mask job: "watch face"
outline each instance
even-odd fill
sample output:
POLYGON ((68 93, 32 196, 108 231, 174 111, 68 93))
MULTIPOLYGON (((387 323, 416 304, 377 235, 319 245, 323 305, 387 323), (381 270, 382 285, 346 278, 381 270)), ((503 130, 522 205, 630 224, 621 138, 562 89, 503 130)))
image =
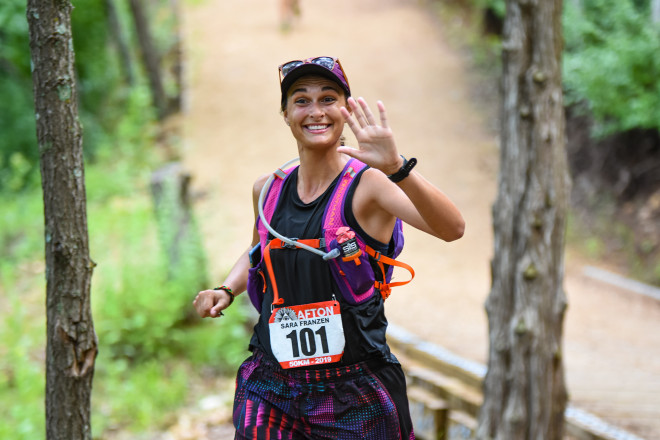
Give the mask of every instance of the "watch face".
POLYGON ((404 164, 404 166, 407 170, 409 172, 412 170, 417 163, 417 159, 416 158, 412 158, 404 164))
POLYGON ((387 177, 391 180, 396 183, 402 180, 407 177, 412 169, 413 169, 417 162, 416 158, 412 158, 408 161, 405 157, 401 156, 404 159, 404 163, 400 170, 394 174, 387 177))

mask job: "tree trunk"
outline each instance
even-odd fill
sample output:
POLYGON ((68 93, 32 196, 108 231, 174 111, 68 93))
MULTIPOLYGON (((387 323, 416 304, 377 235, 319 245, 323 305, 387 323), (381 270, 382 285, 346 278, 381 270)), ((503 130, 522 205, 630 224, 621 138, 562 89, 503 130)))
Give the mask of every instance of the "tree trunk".
POLYGON ((97 346, 90 306, 90 284, 94 264, 89 257, 81 130, 78 115, 70 15, 72 6, 69 0, 28 0, 27 13, 33 69, 33 84, 44 203, 45 232, 47 335, 46 362, 46 435, 48 440, 91 440, 90 398, 97 346))
POLYGON ((150 185, 154 204, 156 221, 162 246, 166 250, 168 263, 168 279, 174 279, 184 261, 185 245, 191 242, 193 224, 192 217, 190 188, 191 176, 184 171, 180 163, 171 163, 152 173, 150 185))
POLYGON ((117 49, 121 62, 121 66, 126 82, 130 87, 134 84, 133 65, 130 50, 122 29, 120 17, 115 4, 116 0, 104 0, 107 13, 109 30, 113 41, 117 49))
POLYGON ((168 114, 168 100, 164 89, 160 64, 160 58, 150 30, 146 12, 143 6, 143 0, 129 0, 139 45, 150 86, 153 103, 156 108, 159 120, 163 120, 168 114))
POLYGON ((660 25, 660 0, 651 0, 651 20, 653 24, 657 26, 660 25))
POLYGON ((174 23, 172 32, 175 36, 174 42, 170 51, 172 55, 171 68, 174 81, 176 85, 176 94, 170 99, 168 108, 170 112, 181 112, 183 108, 184 78, 184 54, 183 35, 181 27, 181 8, 178 0, 170 0, 170 4, 173 16, 174 23))
POLYGON ((561 82, 561 59, 562 45, 561 22, 562 0, 507 0, 503 45, 503 93, 501 159, 497 198, 493 208, 494 240, 494 258, 492 262, 492 288, 486 303, 490 341, 488 370, 484 383, 484 402, 480 413, 477 437, 481 439, 518 440, 558 440, 562 438, 567 397, 562 358, 562 333, 566 299, 563 287, 564 239, 569 186, 565 147, 565 128, 561 82))

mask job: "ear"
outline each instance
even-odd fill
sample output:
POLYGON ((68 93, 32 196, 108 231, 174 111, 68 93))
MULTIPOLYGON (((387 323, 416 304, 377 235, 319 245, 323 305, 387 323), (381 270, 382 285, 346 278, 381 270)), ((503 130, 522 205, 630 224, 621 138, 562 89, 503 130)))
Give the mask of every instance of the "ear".
POLYGON ((346 109, 349 114, 349 115, 344 122, 347 123, 349 118, 353 115, 353 110, 349 105, 347 101, 348 100, 346 100, 344 108, 346 109))
POLYGON ((288 113, 285 109, 283 112, 283 118, 287 126, 290 126, 290 122, 288 120, 288 113))
POLYGON ((345 97, 345 103, 344 107, 346 108, 350 115, 354 114, 353 113, 353 110, 351 106, 350 106, 348 102, 348 98, 345 97))

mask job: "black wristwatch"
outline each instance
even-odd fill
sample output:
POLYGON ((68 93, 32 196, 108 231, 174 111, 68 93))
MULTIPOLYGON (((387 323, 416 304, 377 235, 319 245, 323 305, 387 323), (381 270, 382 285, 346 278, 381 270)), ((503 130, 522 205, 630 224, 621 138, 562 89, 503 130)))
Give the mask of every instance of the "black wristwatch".
POLYGON ((401 168, 395 173, 387 176, 392 182, 397 183, 409 176, 410 172, 415 166, 417 163, 417 158, 412 158, 408 160, 403 156, 401 156, 404 162, 401 168))

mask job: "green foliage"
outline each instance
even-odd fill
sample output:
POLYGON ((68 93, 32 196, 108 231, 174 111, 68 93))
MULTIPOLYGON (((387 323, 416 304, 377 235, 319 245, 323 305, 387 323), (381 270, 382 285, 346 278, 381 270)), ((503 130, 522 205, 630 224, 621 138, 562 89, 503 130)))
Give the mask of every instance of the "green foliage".
MULTIPOLYGON (((153 118, 154 113, 148 100, 145 107, 141 101, 139 113, 134 111, 127 114, 126 109, 132 107, 135 111, 136 97, 145 94, 144 79, 139 77, 134 85, 128 85, 122 75, 120 58, 111 43, 104 0, 73 0, 72 29, 75 54, 80 119, 84 128, 84 152, 87 160, 95 160, 104 155, 103 149, 115 150, 123 134, 118 132, 129 119, 133 124, 144 128, 144 119, 153 118)), ((39 154, 37 146, 31 72, 30 68, 31 62, 28 25, 26 17, 26 4, 24 0, 4 0, 0 5, 0 101, 2 108, 0 117, 0 190, 18 191, 38 184, 39 154)), ((125 31, 131 28, 125 0, 117 2, 122 27, 125 31)), ((132 34, 126 31, 130 43, 132 34)))
MULTIPOLYGON (((74 7, 71 14, 78 96, 78 109, 84 132, 83 140, 85 158, 89 161, 101 160, 119 148, 131 148, 132 144, 122 144, 127 119, 135 126, 145 128, 146 119, 154 119, 155 113, 151 103, 145 77, 142 71, 123 63, 139 65, 132 19, 127 0, 113 1, 118 14, 119 30, 128 47, 130 61, 121 60, 116 40, 111 33, 106 8, 106 0, 72 0, 74 7), (129 84, 126 73, 130 69, 134 80, 129 84), (140 110, 136 113, 136 103, 140 110)), ((0 190, 17 191, 38 185, 39 155, 37 145, 32 86, 28 25, 26 17, 26 4, 24 0, 3 0, 0 4, 0 101, 2 108, 0 117, 0 190)), ((173 48, 179 35, 173 31, 176 24, 170 2, 159 0, 150 5, 151 28, 155 35, 159 52, 166 63, 173 63, 173 48)), ((165 75, 165 86, 172 94, 177 93, 174 79, 165 75)), ((170 69, 162 69, 166 74, 170 69)))
POLYGON ((500 18, 504 18, 506 11, 506 4, 505 0, 473 0, 479 9, 490 9, 494 12, 496 16, 500 18))
MULTIPOLYGON (((660 28, 651 24, 649 0, 582 0, 563 2, 563 31, 565 43, 563 65, 563 79, 566 105, 573 106, 592 117, 595 122, 593 134, 598 137, 634 129, 660 129, 660 47, 660 28)), ((490 8, 497 16, 504 17, 506 13, 506 0, 470 0, 469 7, 479 12, 490 8)), ((483 52, 492 44, 491 40, 482 36, 476 47, 476 54, 483 52)))
POLYGON ((99 264, 95 270, 93 291, 95 324, 103 354, 98 363, 99 369, 95 382, 94 401, 97 430, 120 427, 140 431, 152 426, 184 402, 190 383, 190 369, 207 365, 216 370, 234 368, 245 354, 247 334, 243 325, 245 313, 238 304, 221 320, 200 326, 200 320, 193 318, 192 299, 206 278, 205 261, 200 240, 194 237, 182 249, 178 266, 172 271, 165 247, 170 243, 163 231, 174 230, 176 224, 158 224, 144 181, 136 185, 144 189, 128 198, 118 197, 107 198, 90 213, 90 231, 92 238, 92 255, 99 264))
POLYGON ((123 359, 115 359, 102 352, 97 360, 92 400, 93 411, 92 422, 95 438, 103 438, 102 433, 111 430, 130 428, 135 431, 142 431, 159 427, 157 421, 167 420, 167 416, 186 401, 190 372, 185 365, 175 362, 164 363, 156 360, 150 360, 137 364, 133 364, 123 359))
MULTIPOLYGON (((95 159, 101 148, 116 141, 115 128, 127 118, 124 109, 129 104, 134 91, 126 84, 121 71, 121 62, 117 54, 113 49, 107 23, 105 0, 73 0, 74 8, 72 14, 72 30, 78 80, 79 106, 80 119, 85 129, 84 136, 85 154, 88 159, 95 159)), ((126 21, 128 17, 121 17, 126 21)))
POLYGON ((90 217, 90 222, 100 233, 93 233, 102 242, 96 245, 95 258, 104 263, 96 268, 99 289, 94 291, 99 339, 115 356, 130 359, 143 359, 178 354, 182 348, 172 343, 172 337, 185 329, 177 325, 185 320, 185 311, 190 308, 190 286, 176 280, 169 280, 166 254, 160 250, 155 231, 153 214, 150 202, 143 195, 129 200, 121 200, 121 204, 111 203, 90 217), (114 245, 120 238, 124 248, 119 249, 114 245), (105 249, 112 249, 115 255, 106 253, 105 249))
MULTIPOLYGON (((143 151, 148 144, 137 144, 131 154, 116 153, 112 165, 88 167, 86 171, 88 195, 88 216, 91 256, 97 264, 92 281, 92 306, 99 347, 92 397, 94 434, 103 437, 104 430, 125 429, 136 431, 159 427, 168 420, 168 415, 186 402, 191 385, 203 370, 221 374, 225 371, 233 371, 244 357, 248 339, 245 323, 247 310, 240 297, 222 320, 202 320, 193 317, 191 302, 206 272, 206 264, 199 237, 192 239, 188 250, 182 253, 181 270, 169 271, 147 185, 154 163, 152 155, 143 151)), ((43 245, 43 211, 40 191, 34 191, 0 198, 0 367, 0 438, 26 440, 44 437, 44 337, 45 331, 43 245)))
POLYGON ((45 383, 44 378, 44 357, 43 336, 45 332, 45 314, 43 308, 43 262, 43 206, 40 193, 33 191, 20 194, 20 198, 3 195, 0 199, 0 411, 3 415, 0 419, 0 438, 23 439, 43 438, 45 433, 43 426, 44 415, 43 400, 45 383))
POLYGON ((563 72, 567 104, 585 103, 597 123, 596 135, 605 135, 637 128, 660 128, 660 33, 652 27, 648 15, 641 13, 630 0, 583 0, 578 5, 574 2, 566 2, 564 16, 565 51, 563 72))
MULTIPOLYGON (((79 109, 84 128, 85 169, 91 256, 97 264, 92 281, 92 305, 100 352, 97 360, 92 399, 94 434, 103 436, 103 431, 122 428, 140 431, 161 424, 169 413, 185 402, 191 385, 201 369, 219 374, 234 369, 244 357, 248 339, 245 323, 247 310, 240 297, 222 320, 203 321, 195 317, 191 302, 200 286, 206 285, 206 261, 193 219, 190 239, 182 245, 177 267, 172 268, 166 252, 176 226, 173 219, 164 217, 157 221, 148 188, 149 176, 158 163, 154 147, 157 129, 148 86, 138 70, 133 84, 128 85, 122 75, 120 62, 108 30, 104 0, 73 0, 72 22, 79 93, 79 109)), ((16 440, 44 438, 44 347, 45 341, 43 204, 39 184, 28 32, 24 0, 3 0, 0 4, 0 194, 0 412, 0 437, 16 440)), ((171 44, 171 16, 154 16, 161 48, 171 44)), ((118 0, 116 4, 131 50, 135 51, 127 1, 118 0)))
POLYGON ((43 203, 41 195, 38 191, 31 191, 11 196, 3 195, 0 200, 0 288, 6 287, 3 283, 10 277, 20 276, 22 274, 16 271, 17 267, 22 267, 33 261, 35 257, 43 257, 44 242, 43 229, 43 203))
POLYGON ((30 70, 30 59, 28 29, 27 21, 25 17, 25 0, 4 0, 0 5, 0 101, 2 108, 0 112, 0 180, 0 189, 6 188, 15 191, 21 189, 30 180, 34 181, 34 176, 38 168, 38 153, 35 147, 36 143, 34 109, 32 95, 32 84, 30 70))
POLYGON ((40 345, 42 336, 45 332, 45 320, 43 314, 35 317, 28 313, 28 307, 23 303, 22 292, 7 290, 7 297, 3 299, 3 310, 9 308, 13 313, 3 314, 3 321, 0 327, 0 339, 3 343, 0 347, 0 410, 4 416, 0 420, 0 438, 23 439, 43 438, 45 433, 43 426, 44 415, 43 400, 45 384, 43 369, 43 349, 40 345))

